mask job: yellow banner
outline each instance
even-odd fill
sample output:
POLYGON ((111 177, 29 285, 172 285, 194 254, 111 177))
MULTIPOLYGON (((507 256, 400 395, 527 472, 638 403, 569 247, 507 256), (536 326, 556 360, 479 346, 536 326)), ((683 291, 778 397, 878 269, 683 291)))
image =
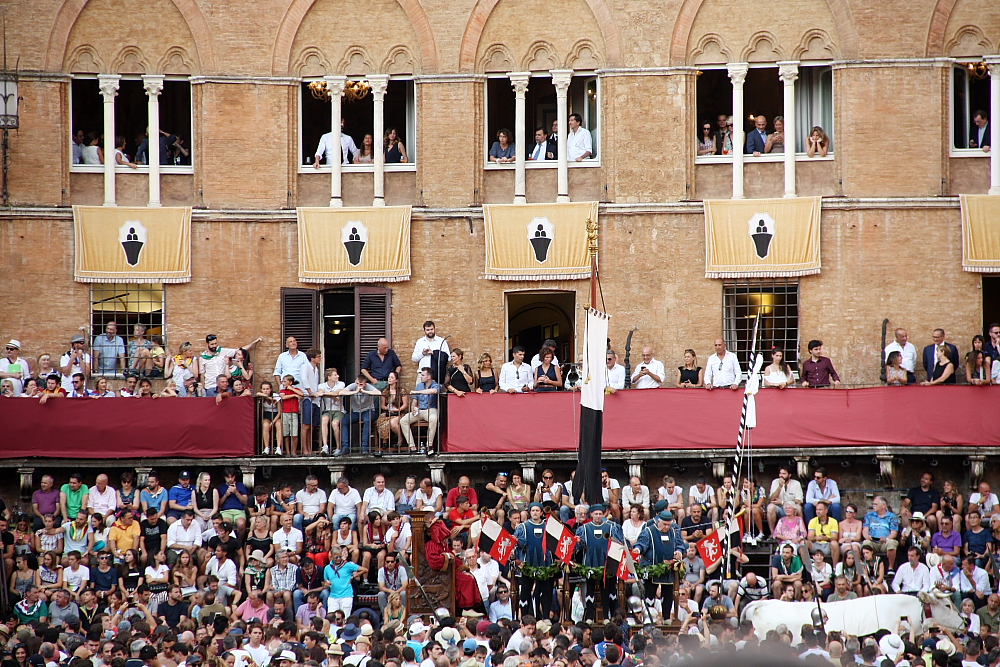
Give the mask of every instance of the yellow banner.
POLYGON ((818 196, 782 199, 740 200, 713 200, 704 202, 706 230, 706 278, 792 277, 819 273, 821 269, 820 239, 821 200, 818 196))
POLYGON ((968 272, 989 273, 1000 273, 1000 197, 993 195, 961 195, 962 232, 963 246, 963 269, 968 272))
POLYGON ((301 282, 318 283, 396 282, 410 280, 410 228, 411 206, 393 207, 323 208, 298 208, 299 278, 301 282))
POLYGON ((591 272, 586 225, 588 218, 597 221, 598 202, 576 203, 516 205, 484 205, 484 216, 486 239, 486 278, 496 280, 557 280, 590 278, 591 272))
POLYGON ((74 278, 79 282, 118 283, 178 283, 189 282, 191 278, 191 207, 142 208, 74 206, 75 258, 74 278))

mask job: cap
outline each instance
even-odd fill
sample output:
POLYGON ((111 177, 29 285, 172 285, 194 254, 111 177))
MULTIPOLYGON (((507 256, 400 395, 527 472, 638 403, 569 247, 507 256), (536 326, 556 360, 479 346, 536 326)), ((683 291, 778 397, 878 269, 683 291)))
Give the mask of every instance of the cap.
POLYGON ((463 641, 463 651, 466 655, 470 655, 474 653, 478 647, 478 642, 474 639, 470 638, 463 641))
POLYGON ((674 519, 674 516, 672 512, 668 510, 664 510, 657 515, 657 518, 664 521, 670 521, 674 519))
POLYGON ((78 343, 85 343, 85 337, 80 334, 75 334, 71 339, 71 344, 78 343))
POLYGON ((179 479, 191 479, 191 475, 189 471, 185 470, 182 470, 179 475, 179 479))
POLYGON ((18 349, 19 351, 21 348, 21 342, 15 339, 11 339, 6 345, 6 347, 13 347, 18 349))

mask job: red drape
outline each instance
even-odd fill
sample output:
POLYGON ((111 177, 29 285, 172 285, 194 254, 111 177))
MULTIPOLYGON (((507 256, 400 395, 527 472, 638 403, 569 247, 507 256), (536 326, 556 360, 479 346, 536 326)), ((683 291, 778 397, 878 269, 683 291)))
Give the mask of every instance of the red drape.
MULTIPOLYGON (((910 386, 836 390, 818 389, 762 389, 757 396, 758 427, 753 430, 753 446, 759 448, 900 445, 923 446, 1000 446, 1000 387, 955 386, 933 387, 910 386)), ((607 397, 603 418, 603 450, 695 449, 735 447, 744 391, 724 389, 653 389, 623 391, 607 397)), ((522 394, 471 395, 449 399, 446 451, 456 453, 576 451, 579 443, 579 396, 573 392, 522 394)))
POLYGON ((146 399, 123 398, 79 399, 52 399, 42 406, 36 400, 19 398, 0 398, 0 458, 40 457, 59 458, 109 458, 176 457, 203 458, 254 456, 254 399, 250 397, 228 398, 217 404, 213 398, 168 398, 146 399))

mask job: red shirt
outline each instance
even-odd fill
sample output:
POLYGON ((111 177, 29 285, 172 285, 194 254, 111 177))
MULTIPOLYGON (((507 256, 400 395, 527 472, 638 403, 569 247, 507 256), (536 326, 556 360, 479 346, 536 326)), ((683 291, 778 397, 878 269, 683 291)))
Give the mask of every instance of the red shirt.
POLYGON ((457 507, 457 498, 462 495, 466 496, 472 506, 478 506, 478 497, 476 491, 470 486, 464 493, 460 492, 458 486, 448 491, 446 502, 446 507, 457 507))
MULTIPOLYGON (((282 400, 282 413, 298 413, 299 409, 298 400, 289 399, 287 400, 282 400)), ((283 389, 279 391, 279 395, 297 395, 297 392, 289 389, 283 389)))

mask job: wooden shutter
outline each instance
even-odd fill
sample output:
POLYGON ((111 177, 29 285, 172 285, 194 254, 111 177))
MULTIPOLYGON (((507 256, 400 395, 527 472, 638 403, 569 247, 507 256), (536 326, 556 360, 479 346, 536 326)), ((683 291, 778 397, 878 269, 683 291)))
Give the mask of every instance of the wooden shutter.
POLYGON ((369 351, 376 349, 379 338, 385 337, 391 340, 391 291, 386 287, 359 286, 355 287, 355 309, 357 326, 356 345, 356 357, 359 369, 362 361, 369 351))
POLYGON ((319 294, 316 290, 300 288, 283 288, 281 290, 281 312, 282 346, 287 336, 293 336, 297 339, 299 350, 304 351, 314 347, 318 347, 319 301, 319 294))

